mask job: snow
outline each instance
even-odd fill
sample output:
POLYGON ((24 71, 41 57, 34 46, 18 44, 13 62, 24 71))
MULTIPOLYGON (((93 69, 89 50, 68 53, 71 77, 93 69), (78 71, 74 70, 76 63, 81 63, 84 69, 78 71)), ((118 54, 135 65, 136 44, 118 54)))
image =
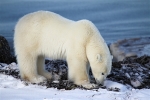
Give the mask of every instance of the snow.
MULTIPOLYGON (((119 83, 106 80, 105 83, 104 83, 107 88, 114 88, 116 87, 120 89, 120 91, 119 92, 111 91, 106 90, 108 89, 103 89, 101 88, 97 90, 84 90, 80 89, 70 90, 63 90, 65 89, 59 90, 55 88, 47 88, 44 86, 30 84, 26 85, 25 82, 15 78, 11 76, 5 75, 1 73, 0 76, 0 100, 82 100, 80 99, 85 100, 148 100, 150 97, 150 89, 136 89, 130 88, 124 85, 119 83)), ((14 63, 13 63, 9 65, 3 64, 2 65, 6 67, 0 67, 1 68, 8 68, 8 66, 10 66, 15 69, 18 68, 16 64, 14 63)))

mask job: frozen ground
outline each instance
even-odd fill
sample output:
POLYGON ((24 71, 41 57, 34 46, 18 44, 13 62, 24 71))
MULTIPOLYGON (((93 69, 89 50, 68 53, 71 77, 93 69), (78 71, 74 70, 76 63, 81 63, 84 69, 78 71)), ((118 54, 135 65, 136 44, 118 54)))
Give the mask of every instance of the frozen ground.
MULTIPOLYGON (((120 92, 109 91, 106 89, 91 90, 83 90, 79 89, 71 90, 60 90, 53 88, 47 88, 43 86, 35 85, 31 84, 27 85, 22 81, 11 76, 0 74, 0 100, 148 100, 150 97, 150 89, 135 89, 129 88, 119 83, 114 82, 107 80, 105 82, 105 86, 108 88, 116 88, 114 87, 120 88, 120 92)), ((13 63, 9 65, 4 64, 2 65, 6 67, 0 67, 1 68, 7 68, 7 66, 10 66, 15 69, 18 68, 16 64, 14 63, 13 63)))

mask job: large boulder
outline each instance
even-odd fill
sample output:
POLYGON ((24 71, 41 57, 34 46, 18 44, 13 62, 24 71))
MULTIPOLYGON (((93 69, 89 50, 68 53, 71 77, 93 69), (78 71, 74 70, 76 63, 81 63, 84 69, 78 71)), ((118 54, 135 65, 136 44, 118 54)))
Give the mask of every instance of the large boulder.
POLYGON ((150 37, 143 37, 141 38, 134 38, 128 39, 118 40, 118 41, 111 44, 110 46, 110 50, 113 56, 113 61, 121 61, 127 57, 136 56, 141 57, 139 56, 148 55, 150 56, 150 37))
POLYGON ((10 47, 6 39, 2 36, 0 36, 0 63, 7 63, 8 64, 12 62, 16 62, 15 57, 12 56, 10 51, 10 47))

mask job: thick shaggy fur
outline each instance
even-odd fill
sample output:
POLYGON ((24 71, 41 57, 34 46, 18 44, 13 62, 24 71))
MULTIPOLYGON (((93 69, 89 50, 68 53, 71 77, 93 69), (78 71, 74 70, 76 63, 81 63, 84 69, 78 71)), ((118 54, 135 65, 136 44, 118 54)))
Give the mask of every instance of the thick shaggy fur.
POLYGON ((94 76, 97 81, 97 82, 103 84, 104 80, 109 73, 111 69, 112 58, 111 57, 110 52, 104 40, 100 34, 98 30, 94 25, 93 23, 87 20, 72 21, 52 12, 44 11, 39 11, 37 12, 31 13, 24 16, 19 20, 15 28, 14 40, 15 50, 17 56, 17 60, 19 65, 21 77, 24 79, 34 83, 38 83, 44 81, 46 78, 51 79, 52 75, 44 70, 44 61, 45 57, 48 57, 52 59, 62 59, 67 61, 68 65, 68 78, 76 84, 81 85, 87 88, 95 87, 95 85, 94 84, 90 84, 89 76, 88 75, 89 67, 90 65, 94 76))

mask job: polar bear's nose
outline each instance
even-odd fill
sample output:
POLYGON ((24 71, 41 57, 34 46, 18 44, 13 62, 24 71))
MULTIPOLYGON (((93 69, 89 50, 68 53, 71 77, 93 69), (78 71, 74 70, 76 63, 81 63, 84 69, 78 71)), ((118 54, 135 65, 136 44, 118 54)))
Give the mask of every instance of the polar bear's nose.
POLYGON ((100 85, 104 85, 104 79, 99 80, 97 79, 96 78, 96 83, 100 85))

